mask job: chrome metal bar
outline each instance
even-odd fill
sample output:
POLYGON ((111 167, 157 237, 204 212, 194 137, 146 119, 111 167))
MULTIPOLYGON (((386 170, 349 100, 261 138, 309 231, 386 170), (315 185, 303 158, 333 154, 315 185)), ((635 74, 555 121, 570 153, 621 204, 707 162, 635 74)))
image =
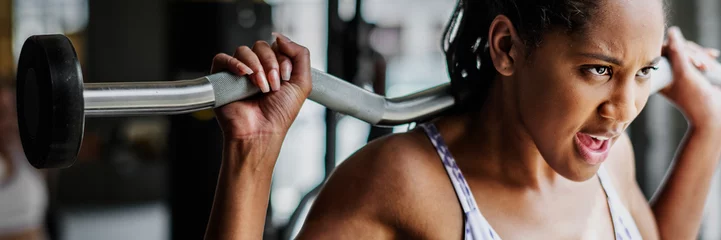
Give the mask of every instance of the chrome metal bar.
MULTIPOLYGON (((237 76, 227 73, 219 73, 191 80, 159 82, 97 83, 85 84, 84 98, 85 102, 85 112, 87 116, 124 116, 181 114, 221 106, 230 102, 244 99, 259 92, 258 88, 252 84, 243 76, 237 76)), ((365 90, 352 84, 316 69, 312 69, 313 89, 309 99, 338 112, 349 115, 372 124, 391 126, 427 119, 453 106, 455 102, 450 92, 450 84, 443 84, 427 90, 401 97, 389 99, 365 90)), ((659 65, 659 72, 655 73, 651 81, 651 94, 655 93, 672 82, 671 68, 667 60, 663 59, 659 65)), ((721 69, 711 66, 704 74, 714 85, 721 85, 721 69)))
POLYGON ((385 104, 385 110, 382 118, 377 124, 379 125, 390 126, 429 119, 441 112, 454 106, 455 100, 450 91, 450 83, 445 83, 429 89, 416 93, 396 98, 386 99, 385 104))
MULTIPOLYGON (((663 58, 658 64, 658 71, 652 74, 650 85, 650 94, 654 94, 661 90, 667 86, 672 82, 673 78, 672 68, 667 58, 663 58)), ((718 68, 718 65, 714 64, 708 65, 706 70, 702 73, 707 79, 710 83, 717 86, 721 86, 721 68, 718 68)))
POLYGON ((86 116, 125 116, 181 114, 214 107, 215 98, 213 88, 207 78, 188 80, 156 82, 85 83, 84 88, 85 112, 86 116))
POLYGON ((385 103, 386 99, 384 97, 361 88, 350 83, 318 70, 313 69, 312 74, 313 84, 313 88, 309 98, 310 99, 333 110, 359 119, 372 124, 377 124, 381 121, 385 111, 385 103))
MULTIPOLYGON (((244 99, 260 91, 243 76, 237 76, 227 73, 219 73, 197 79, 161 82, 86 83, 84 87, 85 112, 86 116, 128 116, 181 114, 221 106, 230 102, 244 99)), ((312 69, 313 87, 309 99, 338 112, 349 115, 375 125, 396 125, 425 119, 453 105, 453 98, 448 91, 450 85, 446 84, 434 88, 402 97, 389 99, 363 89, 319 70, 312 69)))

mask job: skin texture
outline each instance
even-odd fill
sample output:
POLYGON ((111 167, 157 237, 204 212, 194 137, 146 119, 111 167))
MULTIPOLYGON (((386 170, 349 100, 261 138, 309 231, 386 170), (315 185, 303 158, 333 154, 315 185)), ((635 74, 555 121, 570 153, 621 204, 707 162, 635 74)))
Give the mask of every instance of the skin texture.
POLYGON ((249 74, 251 79, 265 94, 257 98, 239 102, 234 102, 217 109, 215 113, 224 135, 224 143, 223 156, 215 198, 205 238, 210 239, 261 239, 268 200, 273 168, 279 154, 281 145, 288 129, 300 110, 301 105, 311 92, 310 61, 308 49, 292 42, 279 34, 279 38, 272 46, 259 40, 252 48, 244 46, 238 48, 232 57, 225 54, 216 55, 211 69, 213 73, 225 70, 241 75, 249 74))
MULTIPOLYGON (((631 213, 644 239, 693 239, 698 232, 711 177, 721 155, 716 145, 721 139, 721 91, 709 85, 697 69, 720 66, 713 60, 718 53, 687 42, 676 28, 670 29, 666 43, 662 2, 655 0, 633 1, 605 0, 584 32, 570 35, 555 29, 543 35, 543 43, 530 54, 507 17, 500 15, 495 18, 488 32, 491 57, 498 74, 479 112, 440 117, 435 122, 470 186, 481 212, 503 239, 521 239, 612 239, 614 234, 605 194, 596 175, 599 165, 585 163, 574 144, 576 132, 613 135, 611 152, 604 164, 623 203, 631 213), (649 94, 647 76, 655 62, 662 54, 670 58, 675 74, 673 84, 661 92, 686 115, 690 126, 664 185, 650 204, 644 197, 635 180, 634 158, 631 143, 623 132, 645 106, 649 94)), ((407 133, 392 135, 370 143, 335 169, 313 206, 298 239, 387 239, 402 238, 435 239, 461 239, 463 219, 461 207, 435 150, 422 131, 414 130, 407 133)), ((300 47, 280 37, 273 49, 260 42, 250 51, 239 51, 233 59, 219 55, 214 64, 214 71, 228 69, 242 75, 245 66, 260 75, 290 59, 293 74, 289 82, 281 82, 280 89, 245 104, 234 103, 217 110, 219 121, 226 135, 226 148, 207 238, 259 239, 262 233, 271 175, 285 131, 297 114, 302 99, 307 96, 309 81, 306 54, 296 54, 300 47), (258 111, 267 107, 279 111, 258 111)), ((259 86, 275 79, 250 75, 259 86)))

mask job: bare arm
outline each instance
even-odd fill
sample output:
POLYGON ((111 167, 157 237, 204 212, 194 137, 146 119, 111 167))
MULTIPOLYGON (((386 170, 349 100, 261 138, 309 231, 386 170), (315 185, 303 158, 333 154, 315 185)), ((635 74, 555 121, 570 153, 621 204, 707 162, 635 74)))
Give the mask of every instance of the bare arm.
POLYGON ((448 177, 438 159, 434 158, 435 150, 422 132, 413 131, 406 133, 393 135, 379 139, 368 144, 336 168, 312 206, 298 238, 305 239, 461 239, 463 212, 457 202, 457 198, 452 187, 448 182, 448 177), (436 227, 439 223, 443 224, 444 228, 436 227))
POLYGON ((635 218, 645 238, 656 239, 696 239, 701 224, 705 202, 711 184, 711 180, 721 158, 721 99, 721 91, 708 83, 694 66, 688 60, 692 58, 697 62, 706 62, 710 68, 712 64, 718 64, 694 44, 688 44, 679 31, 672 29, 669 34, 669 42, 664 50, 671 59, 674 70, 674 81, 670 87, 661 91, 664 95, 676 104, 686 117, 689 123, 689 128, 676 154, 675 158, 667 175, 650 204, 650 212, 644 198, 637 186, 630 191, 628 200, 635 218))
POLYGON ((262 239, 270 189, 273 167, 276 161, 282 141, 282 140, 230 141, 226 142, 223 151, 223 160, 221 167, 213 205, 206 233, 205 239, 262 239))
POLYGON ((205 237, 207 239, 262 239, 273 169, 288 129, 298 114, 303 103, 311 91, 310 60, 308 50, 284 37, 279 35, 277 40, 272 46, 262 41, 257 42, 252 48, 244 46, 238 48, 233 56, 219 54, 214 58, 211 72, 229 71, 239 75, 248 75, 251 80, 264 94, 255 98, 231 103, 219 108, 215 111, 219 125, 223 131, 224 139, 223 157, 212 210, 205 237))
POLYGON ((721 157, 721 136, 718 129, 714 128, 691 127, 688 131, 684 140, 679 149, 678 154, 662 186, 657 192, 652 202, 652 207, 661 237, 665 239, 696 239, 701 222, 704 207, 711 183, 712 177, 718 165, 718 161, 721 157))
POLYGON ((705 202, 710 188, 711 180, 721 156, 721 147, 717 144, 721 143, 721 135, 717 129, 714 133, 693 127, 688 132, 680 147, 676 158, 667 176, 656 193, 650 204, 641 191, 636 181, 633 172, 634 165, 632 148, 626 136, 618 143, 625 153, 625 158, 632 161, 626 161, 621 168, 615 167, 614 171, 622 174, 620 181, 625 191, 621 193, 644 239, 696 239, 702 219, 705 202))
MULTIPOLYGON (((314 202, 300 233, 297 239, 393 239, 393 230, 381 221, 383 215, 392 213, 395 194, 401 191, 399 181, 392 181, 389 176, 395 166, 383 167, 383 162, 389 162, 383 153, 379 153, 380 144, 376 143, 369 144, 338 166, 325 184, 314 202)), ((382 142, 387 142, 385 138, 382 142)))

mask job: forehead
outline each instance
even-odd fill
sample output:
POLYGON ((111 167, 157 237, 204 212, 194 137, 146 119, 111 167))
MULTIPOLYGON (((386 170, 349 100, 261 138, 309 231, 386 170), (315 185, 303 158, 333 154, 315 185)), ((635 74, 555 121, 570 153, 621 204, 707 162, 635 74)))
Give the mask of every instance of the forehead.
POLYGON ((660 55, 665 29, 665 15, 662 0, 607 0, 602 2, 597 10, 589 21, 584 32, 573 37, 575 48, 580 48, 586 51, 593 51, 621 59, 630 60, 647 61, 660 55))

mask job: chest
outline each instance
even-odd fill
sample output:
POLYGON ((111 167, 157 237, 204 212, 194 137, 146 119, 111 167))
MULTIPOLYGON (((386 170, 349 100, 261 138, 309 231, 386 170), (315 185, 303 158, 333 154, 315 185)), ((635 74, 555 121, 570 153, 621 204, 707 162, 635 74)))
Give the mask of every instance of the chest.
POLYGON ((474 195, 481 213, 488 223, 502 239, 614 239, 615 233, 611 214, 605 193, 600 187, 597 191, 592 191, 582 194, 572 194, 546 197, 520 196, 507 196, 489 197, 481 192, 474 195))
MULTIPOLYGON (((483 217, 500 238, 507 239, 614 239, 615 234, 611 215, 605 193, 600 185, 584 191, 570 191, 566 194, 560 193, 541 196, 535 196, 531 194, 512 194, 471 184, 470 187, 479 209, 483 217)), ((451 198, 439 197, 435 199, 436 209, 442 209, 426 216, 421 221, 425 223, 415 226, 426 226, 414 230, 414 237, 428 239, 463 239, 464 227, 464 214, 453 189, 449 185, 449 191, 451 198)))

